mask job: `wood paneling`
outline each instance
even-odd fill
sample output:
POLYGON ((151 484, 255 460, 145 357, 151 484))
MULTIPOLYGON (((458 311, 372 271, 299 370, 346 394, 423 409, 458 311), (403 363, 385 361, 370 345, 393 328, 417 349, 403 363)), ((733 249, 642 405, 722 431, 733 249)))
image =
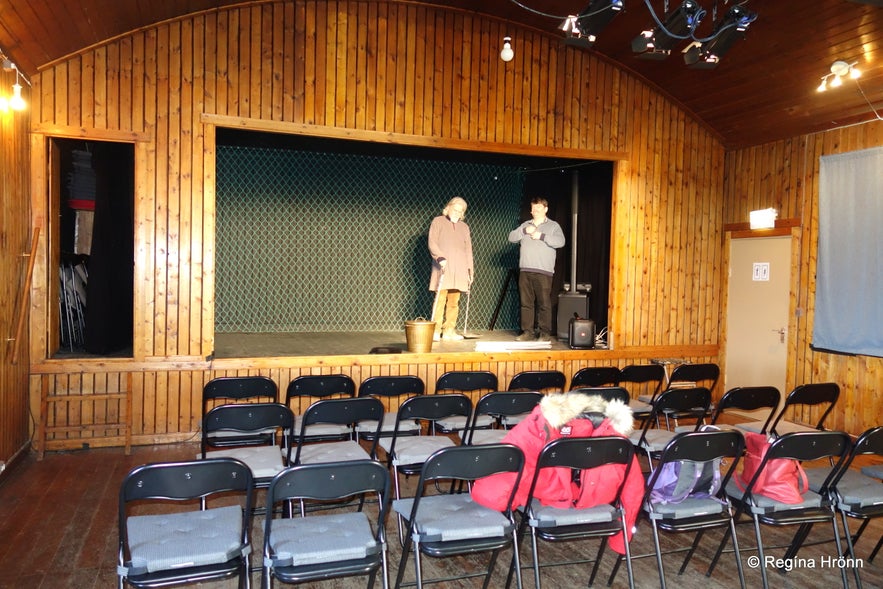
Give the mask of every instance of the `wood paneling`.
MULTIPOLYGON (((34 76, 34 219, 51 218, 51 208, 37 177, 45 167, 45 138, 60 131, 135 142, 136 193, 134 358, 123 368, 107 369, 104 359, 86 363, 113 374, 108 380, 81 377, 80 362, 49 364, 52 302, 45 285, 52 282, 51 244, 42 238, 32 290, 32 406, 35 410, 46 378, 62 394, 112 393, 124 373, 133 373, 133 434, 136 441, 192 437, 197 422, 193 413, 203 383, 218 372, 214 365, 178 370, 175 363, 205 359, 213 351, 214 291, 214 129, 218 123, 301 133, 338 134, 363 140, 525 154, 574 156, 615 160, 610 323, 617 347, 610 359, 624 359, 632 348, 650 348, 663 357, 686 347, 710 350, 696 355, 714 360, 720 336, 724 150, 714 135, 653 87, 590 53, 560 44, 555 36, 466 12, 392 2, 334 1, 259 2, 207 12, 132 32, 53 63, 34 76), (506 64, 499 59, 499 38, 518 32, 516 59, 506 64)), ((110 407, 85 412, 86 398, 76 412, 59 409, 50 417, 55 426, 100 423, 110 407)), ((458 361, 428 359, 395 369, 431 377, 458 361)), ((360 357, 352 367, 333 357, 296 371, 365 371, 360 357)), ((469 358, 462 363, 511 371, 507 360, 469 358)), ((540 356, 516 361, 566 367, 568 361, 540 356)), ((271 368, 271 376, 285 382, 295 369, 271 368)), ((251 360, 248 370, 264 370, 251 360)))
MULTIPOLYGON (((883 358, 841 355, 816 351, 811 348, 814 307, 817 241, 819 160, 821 156, 874 147, 883 145, 883 121, 800 137, 727 153, 725 169, 725 206, 724 219, 726 223, 740 223, 746 221, 750 210, 772 207, 779 211, 779 218, 799 219, 797 256, 794 261, 795 275, 789 327, 787 381, 789 388, 803 383, 832 381, 841 385, 841 395, 837 409, 829 419, 829 426, 856 434, 881 423, 883 404, 879 393, 883 375, 883 358)), ((809 422, 815 415, 814 411, 796 418, 809 422)))

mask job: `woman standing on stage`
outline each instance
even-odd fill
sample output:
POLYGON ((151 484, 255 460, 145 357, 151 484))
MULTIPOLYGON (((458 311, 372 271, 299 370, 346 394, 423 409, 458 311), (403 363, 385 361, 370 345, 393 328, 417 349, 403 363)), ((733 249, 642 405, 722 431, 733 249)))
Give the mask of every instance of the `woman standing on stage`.
POLYGON ((463 340, 463 336, 455 333, 461 292, 468 292, 474 277, 473 256, 470 229, 463 220, 467 207, 466 201, 458 196, 451 198, 440 215, 432 220, 428 235, 428 246, 432 262, 429 290, 437 292, 431 318, 436 324, 433 340, 438 341, 442 338, 451 341, 463 340))

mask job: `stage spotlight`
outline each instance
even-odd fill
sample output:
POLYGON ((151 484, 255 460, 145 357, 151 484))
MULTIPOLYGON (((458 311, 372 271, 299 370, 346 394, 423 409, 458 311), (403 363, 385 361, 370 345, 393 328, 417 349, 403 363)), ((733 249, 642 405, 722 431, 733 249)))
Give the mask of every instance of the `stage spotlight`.
POLYGON ((704 9, 692 0, 685 0, 680 6, 666 16, 665 22, 657 24, 655 29, 642 31, 632 42, 632 49, 640 58, 657 59, 664 59, 678 43, 691 37, 706 13, 704 9))
POLYGON ((623 0, 592 0, 577 16, 571 15, 558 27, 566 33, 565 43, 587 48, 593 45, 597 37, 615 16, 622 12, 624 5, 623 0))
POLYGON ((757 18, 757 14, 747 10, 744 6, 734 5, 715 27, 710 37, 703 43, 695 43, 684 53, 684 61, 690 67, 696 69, 711 69, 716 67, 720 60, 730 49, 736 41, 745 37, 745 32, 750 24, 757 18))

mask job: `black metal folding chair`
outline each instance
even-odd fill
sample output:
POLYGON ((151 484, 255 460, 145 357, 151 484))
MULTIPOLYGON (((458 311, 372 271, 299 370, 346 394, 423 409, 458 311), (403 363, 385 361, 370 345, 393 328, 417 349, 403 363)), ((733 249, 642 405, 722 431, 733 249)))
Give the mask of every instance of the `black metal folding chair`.
POLYGON ((619 368, 614 366, 595 366, 581 368, 572 376, 570 386, 571 390, 578 388, 590 387, 613 386, 618 385, 621 377, 621 373, 619 368))
MULTIPOLYGON (((202 411, 203 421, 209 411, 217 405, 244 402, 254 402, 273 403, 278 402, 278 387, 272 379, 262 376, 232 376, 213 378, 203 387, 202 400, 202 411)), ((261 445, 265 444, 268 440, 262 440, 251 435, 241 437, 230 431, 214 431, 206 442, 213 447, 222 447, 226 445, 240 446, 246 443, 261 445)), ((265 433, 268 438, 275 434, 274 429, 265 433)))
POLYGON ((469 444, 477 444, 500 443, 507 433, 507 425, 511 416, 523 416, 529 414, 544 397, 543 393, 524 391, 507 391, 503 392, 492 392, 485 395, 476 403, 464 443, 469 444), (490 416, 495 422, 495 427, 489 429, 475 426, 481 420, 481 416, 490 416))
MULTIPOLYGON (((419 377, 411 375, 392 375, 388 376, 374 376, 366 378, 358 387, 358 397, 374 397, 389 403, 401 404, 405 399, 425 393, 425 383, 419 377)), ((391 436, 395 426, 397 414, 397 410, 391 410, 386 406, 379 436, 391 436)), ((360 438, 366 440, 371 440, 376 430, 375 424, 368 421, 357 424, 357 432, 360 438)), ((402 424, 400 435, 411 434, 416 436, 419 432, 419 424, 413 422, 409 424, 402 424)))
POLYGON ((139 466, 130 471, 120 487, 118 522, 118 588, 122 589, 127 585, 141 589, 183 585, 216 579, 237 578, 239 589, 247 589, 250 585, 248 556, 251 551, 250 531, 252 514, 253 478, 248 466, 232 457, 182 462, 155 463, 139 466), (213 502, 223 495, 224 504, 206 509, 183 511, 176 505, 160 512, 158 506, 204 500, 213 502), (143 514, 136 513, 148 506, 150 512, 143 514))
POLYGON ((781 396, 779 390, 772 386, 748 386, 744 387, 738 387, 728 390, 716 405, 709 422, 710 425, 715 425, 722 428, 732 428, 744 431, 756 431, 756 433, 767 433, 769 426, 777 411, 781 396), (742 422, 729 425, 718 421, 729 411, 736 410, 753 412, 769 408, 765 419, 753 419, 747 422, 742 422))
MULTIPOLYGON (((498 391, 498 380, 495 374, 488 371, 450 371, 445 373, 437 379, 435 387, 435 394, 461 394, 467 397, 473 405, 477 404, 478 399, 483 395, 489 392, 498 391)), ((439 433, 455 433, 464 437, 466 428, 470 425, 468 420, 457 414, 449 417, 440 419, 434 422, 434 426, 439 433)), ((486 415, 481 417, 474 427, 489 428, 493 426, 493 419, 486 415)))
POLYGON ((518 447, 506 444, 486 445, 449 447, 439 450, 427 459, 422 467, 416 497, 394 500, 393 509, 407 524, 395 587, 412 586, 422 588, 424 583, 447 582, 457 579, 484 576, 484 589, 488 587, 500 551, 509 546, 513 551, 513 564, 518 589, 521 587, 520 560, 518 554, 518 534, 514 515, 509 507, 501 512, 475 503, 469 493, 449 493, 430 495, 428 491, 439 487, 428 483, 450 481, 452 490, 458 481, 470 482, 493 474, 508 472, 515 473, 514 486, 506 505, 510 504, 517 488, 524 462, 524 455, 518 447), (442 558, 480 552, 492 552, 487 571, 471 572, 441 579, 423 580, 422 556, 442 558), (408 583, 403 582, 410 552, 414 554, 416 581, 408 583))

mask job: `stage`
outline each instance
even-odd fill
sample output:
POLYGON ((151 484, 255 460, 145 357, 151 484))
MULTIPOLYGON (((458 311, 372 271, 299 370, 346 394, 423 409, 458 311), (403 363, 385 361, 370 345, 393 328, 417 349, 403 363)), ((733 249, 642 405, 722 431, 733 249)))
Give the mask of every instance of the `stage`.
MULTIPOLYGON (((289 333, 215 333, 215 359, 267 357, 361 355, 375 353, 408 353, 405 332, 403 328, 401 331, 364 332, 311 332, 289 333)), ((432 353, 471 353, 476 351, 476 344, 487 345, 493 343, 516 346, 515 338, 519 332, 508 330, 470 330, 468 339, 460 341, 447 341, 433 342, 432 353)), ((562 351, 570 349, 565 341, 554 339, 548 349, 562 351)))

